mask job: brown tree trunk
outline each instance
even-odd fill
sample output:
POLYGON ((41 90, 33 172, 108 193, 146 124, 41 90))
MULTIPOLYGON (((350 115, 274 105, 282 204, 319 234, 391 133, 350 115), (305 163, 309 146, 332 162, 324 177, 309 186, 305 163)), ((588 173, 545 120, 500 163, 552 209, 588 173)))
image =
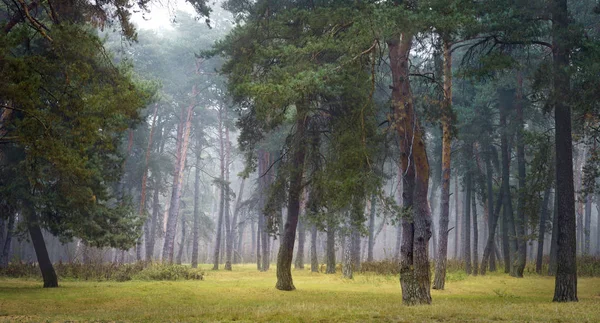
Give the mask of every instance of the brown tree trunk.
POLYGON ((295 290, 293 283, 291 272, 292 259, 300 208, 300 201, 302 193, 303 183, 303 173, 305 160, 306 148, 305 136, 307 113, 305 103, 297 104, 298 109, 296 119, 296 132, 293 140, 292 147, 293 156, 290 176, 287 213, 287 219, 284 227, 284 231, 277 259, 277 279, 276 288, 280 290, 295 290))
POLYGON ((318 264, 317 245, 317 229, 316 225, 313 224, 311 228, 311 254, 310 252, 311 260, 311 272, 319 272, 319 267, 318 269, 319 263, 318 264))
POLYGON ((298 247, 295 260, 294 267, 296 269, 304 269, 304 249, 306 233, 305 226, 305 218, 301 218, 300 220, 299 218, 298 229, 298 247))
MULTIPOLYGON (((155 104, 155 108, 153 113, 151 129, 148 139, 148 142, 145 157, 145 161, 142 178, 139 212, 140 217, 144 217, 146 212, 145 204, 146 200, 147 185, 148 169, 149 160, 150 156, 150 152, 152 148, 152 142, 154 131, 156 126, 158 109, 158 104, 155 104)), ((144 226, 144 234, 146 242, 146 245, 148 245, 147 241, 150 239, 151 231, 151 223, 152 219, 150 217, 145 220, 144 226)), ((137 254, 138 258, 137 261, 141 261, 141 254, 142 238, 141 236, 138 242, 138 247, 137 254)), ((148 252, 146 252, 146 260, 149 262, 151 257, 148 257, 148 252)))
MULTIPOLYGON (((173 182, 172 191, 167 219, 163 251, 162 262, 173 263, 175 236, 176 232, 183 184, 183 179, 190 134, 193 111, 195 104, 191 104, 186 108, 182 108, 181 119, 180 123, 178 124, 177 139, 176 159, 173 176, 173 182)), ((195 85, 192 93, 195 98, 197 93, 195 85)))
POLYGON ((555 291, 553 300, 558 302, 577 301, 577 277, 576 254, 576 243, 574 199, 575 192, 573 182, 571 115, 570 107, 567 103, 569 99, 570 87, 570 78, 567 71, 569 64, 569 58, 570 49, 568 44, 572 42, 569 35, 569 21, 567 5, 567 0, 552 0, 552 20, 554 77, 553 82, 554 89, 555 127, 556 177, 556 196, 558 201, 557 220, 558 228, 557 251, 557 267, 555 285, 555 291))
POLYGON ((392 100, 395 117, 395 124, 401 141, 400 145, 401 157, 401 170, 403 175, 403 201, 404 207, 412 208, 412 221, 403 218, 402 229, 402 242, 400 262, 400 280, 403 303, 407 305, 426 304, 431 304, 430 285, 430 273, 428 251, 428 245, 431 234, 431 218, 428 202, 429 166, 421 127, 415 113, 409 79, 409 57, 412 44, 412 34, 402 33, 399 38, 388 42, 393 83, 392 90, 392 100))

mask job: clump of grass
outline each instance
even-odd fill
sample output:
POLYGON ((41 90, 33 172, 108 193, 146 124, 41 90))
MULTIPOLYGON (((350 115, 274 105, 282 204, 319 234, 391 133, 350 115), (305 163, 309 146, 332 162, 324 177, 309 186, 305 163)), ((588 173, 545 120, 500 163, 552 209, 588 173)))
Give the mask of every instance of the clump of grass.
POLYGON ((147 267, 133 276, 133 278, 141 280, 175 281, 176 280, 203 280, 205 273, 201 270, 182 265, 177 265, 157 263, 147 267))

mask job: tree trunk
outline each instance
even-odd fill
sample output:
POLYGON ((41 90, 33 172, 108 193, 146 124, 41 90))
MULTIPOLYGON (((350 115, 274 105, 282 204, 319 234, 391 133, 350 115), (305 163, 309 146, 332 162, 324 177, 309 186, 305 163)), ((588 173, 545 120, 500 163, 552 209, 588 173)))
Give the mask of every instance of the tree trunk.
MULTIPOLYGON (((233 243, 237 238, 242 236, 242 229, 239 222, 241 203, 242 205, 242 197, 244 192, 245 178, 242 178, 239 189, 234 210, 233 218, 232 222, 231 235, 232 244, 231 248, 233 249, 233 243)), ((241 248, 241 239, 240 237, 236 247, 237 253, 233 257, 233 263, 239 263, 241 248)), ((233 253, 233 250, 230 252, 233 253)))
MULTIPOLYGON (((169 263, 173 262, 175 238, 176 231, 183 185, 183 179, 189 141, 189 137, 191 125, 192 115, 195 104, 190 104, 187 109, 183 108, 181 115, 181 120, 178 126, 177 137, 176 162, 174 167, 172 192, 170 201, 163 250, 163 255, 162 260, 169 263)), ((193 96, 196 97, 196 86, 194 86, 193 92, 193 96)))
POLYGON ((597 220, 597 234, 596 238, 597 238, 596 250, 596 254, 599 258, 600 256, 600 194, 596 195, 596 200, 597 220))
POLYGON ((455 182, 454 190, 455 204, 455 224, 454 228, 455 233, 454 238, 454 259, 457 260, 459 259, 459 247, 460 219, 459 221, 460 216, 459 203, 460 199, 459 198, 458 179, 456 179, 455 182))
POLYGON ((518 246, 514 220, 513 216, 512 201, 510 189, 510 156, 508 139, 507 114, 514 100, 514 90, 510 89, 499 89, 499 106, 500 116, 501 138, 502 174, 502 188, 504 192, 504 199, 503 212, 504 216, 503 241, 503 247, 505 267, 505 272, 510 273, 511 276, 518 277, 515 258, 518 251, 518 246))
POLYGON ((225 190, 225 202, 224 213, 225 221, 226 239, 225 270, 232 270, 231 262, 232 264, 233 246, 234 236, 233 231, 236 224, 230 217, 230 183, 229 179, 231 158, 230 151, 230 145, 229 130, 226 125, 228 117, 227 108, 223 108, 224 112, 224 123, 223 121, 225 136, 225 176, 224 180, 225 190))
POLYGON ((23 210, 27 222, 28 230, 30 234, 32 242, 43 279, 44 283, 43 288, 49 288, 58 287, 58 280, 47 250, 43 235, 38 223, 37 215, 33 212, 36 212, 29 206, 25 206, 23 210))
POLYGON ((356 226, 352 225, 350 235, 351 242, 350 245, 350 253, 352 269, 354 271, 359 271, 361 266, 361 260, 360 256, 361 246, 361 239, 359 230, 356 226))
POLYGON ((227 199, 226 194, 227 194, 225 182, 225 167, 226 169, 225 158, 224 125, 222 111, 223 107, 219 111, 218 125, 219 137, 219 148, 220 170, 219 184, 220 194, 216 232, 216 237, 214 251, 213 266, 212 270, 218 270, 219 268, 221 249, 223 226, 223 221, 224 217, 227 217, 225 208, 227 199))
POLYGON ((332 274, 336 273, 335 244, 335 225, 331 219, 327 219, 327 226, 326 259, 326 274, 332 274))
POLYGON ((4 268, 8 266, 10 255, 12 243, 13 232, 15 225, 15 215, 13 214, 9 216, 8 222, 6 228, 6 234, 0 256, 0 268, 4 268))
POLYGON ((351 234, 346 234, 342 239, 343 242, 345 246, 343 256, 342 275, 343 273, 344 278, 349 279, 353 279, 353 275, 352 252, 352 239, 351 234))
POLYGON ((569 27, 569 21, 567 5, 567 0, 553 0, 552 13, 552 20, 554 77, 553 82, 554 89, 555 127, 556 177, 556 194, 558 202, 557 219, 558 229, 557 252, 557 267, 555 285, 555 291, 553 301, 560 302, 577 301, 577 272, 576 259, 575 204, 573 180, 571 117, 570 107, 567 103, 569 99, 570 87, 570 78, 568 74, 570 48, 568 44, 572 42, 568 31, 569 27))
MULTIPOLYGON (((465 271, 469 276, 472 272, 471 255, 471 219, 470 219, 472 182, 471 179, 471 171, 467 171, 465 177, 465 192, 464 215, 464 225, 463 248, 463 255, 465 266, 465 271)), ((473 152, 471 144, 467 144, 471 147, 466 150, 473 152)), ((471 158, 473 154, 469 153, 468 154, 467 158, 471 158)))
POLYGON ((538 237, 538 247, 536 261, 536 272, 541 275, 542 267, 543 255, 545 235, 546 224, 548 215, 548 207, 550 192, 551 187, 549 185, 545 190, 543 199, 541 207, 538 237))
POLYGON ((585 225, 583 230, 584 232, 584 249, 583 254, 587 256, 590 255, 590 240, 591 224, 592 202, 592 196, 593 195, 589 194, 586 196, 585 205, 585 217, 584 221, 585 225))
POLYGON ((485 161, 486 165, 486 186, 487 194, 488 216, 488 238, 482 259, 482 264, 480 268, 480 273, 484 276, 487 265, 485 254, 485 249, 488 249, 488 257, 491 251, 491 257, 489 257, 489 272, 496 272, 496 258, 494 255, 495 246, 494 239, 496 231, 498 219, 497 220, 496 214, 500 214, 494 209, 493 188, 493 172, 492 163, 491 163, 493 151, 491 146, 489 146, 485 161))
POLYGON ((516 137, 517 155, 518 184, 519 189, 515 223, 516 231, 517 248, 514 266, 515 266, 514 273, 516 277, 523 277, 523 274, 527 258, 526 219, 525 211, 526 181, 526 165, 525 158, 524 141, 523 137, 524 127, 522 95, 522 74, 518 70, 517 75, 516 105, 517 121, 516 137))
POLYGON ((431 237, 431 217, 428 202, 429 167, 423 134, 413 104, 409 78, 409 57, 412 44, 412 34, 402 33, 399 38, 388 42, 393 83, 392 90, 392 101, 395 117, 395 124, 400 138, 401 164, 401 170, 403 175, 403 206, 412 209, 412 220, 402 219, 402 242, 400 262, 400 280, 403 303, 407 305, 426 304, 431 304, 430 285, 430 272, 428 252, 428 244, 431 237))
MULTIPOLYGON (((488 238, 484 252, 482 258, 482 263, 480 269, 480 274, 485 275, 486 273, 488 260, 489 258, 490 270, 492 272, 491 264, 497 250, 494 242, 496 230, 498 222, 500 215, 501 206, 503 205, 504 191, 501 189, 498 194, 497 202, 494 209, 493 204, 493 198, 491 194, 487 199, 492 202, 492 208, 494 212, 490 212, 491 226, 489 232, 488 238)), ((493 271, 497 270, 495 267, 493 271)))
POLYGON ((295 260, 295 264, 294 265, 295 269, 304 269, 304 249, 306 233, 305 226, 305 218, 301 218, 300 220, 299 218, 298 229, 298 247, 295 260))
POLYGON ((478 253, 478 246, 479 232, 477 214, 477 202, 476 193, 472 191, 472 209, 473 231, 473 267, 472 269, 473 275, 478 275, 478 268, 479 264, 478 253))
POLYGON ((374 259, 373 254, 375 241, 374 237, 375 231, 375 225, 376 203, 376 195, 372 194, 370 203, 369 214, 369 227, 368 244, 367 261, 372 262, 374 259))
POLYGON ((554 206, 553 211, 552 230, 551 242, 550 255, 550 260, 549 264, 548 275, 552 276, 556 275, 557 262, 558 236, 558 198, 556 190, 554 196, 554 206))
POLYGON ((262 271, 263 271, 262 264, 262 260, 261 255, 262 251, 261 244, 262 234, 263 218, 261 214, 258 214, 258 221, 256 231, 256 254, 257 270, 262 271))
POLYGON ((284 231, 277 259, 277 279, 276 288, 280 290, 294 290, 291 269, 296 232, 298 222, 300 207, 300 200, 302 195, 303 185, 303 174, 306 151, 306 141, 305 143, 307 113, 305 103, 297 104, 296 128, 296 132, 292 148, 293 156, 290 174, 287 215, 284 231))
MULTIPOLYGON (((270 257, 270 238, 269 234, 267 230, 267 221, 266 216, 264 212, 264 204, 261 208, 261 212, 262 222, 261 236, 262 258, 261 257, 262 262, 261 267, 263 272, 269 270, 271 258, 270 257)), ((271 183, 271 171, 267 172, 268 167, 271 163, 271 157, 269 151, 263 151, 263 172, 261 173, 263 177, 263 189, 260 191, 263 192, 263 198, 262 203, 266 202, 265 201, 266 196, 269 187, 271 183)))
POLYGON ((176 264, 182 265, 183 252, 185 247, 186 231, 186 225, 185 218, 183 215, 181 218, 181 237, 180 244, 177 255, 176 260, 176 264))
POLYGON ((313 224, 311 228, 311 272, 319 272, 319 267, 317 251, 317 229, 316 225, 313 224))

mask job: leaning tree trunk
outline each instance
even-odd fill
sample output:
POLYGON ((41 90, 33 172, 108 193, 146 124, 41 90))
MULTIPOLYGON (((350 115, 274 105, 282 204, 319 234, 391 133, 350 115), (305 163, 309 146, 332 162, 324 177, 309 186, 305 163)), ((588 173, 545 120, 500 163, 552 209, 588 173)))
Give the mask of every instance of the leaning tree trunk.
POLYGON ((517 74, 518 84, 516 94, 516 101, 517 125, 516 134, 517 156, 518 184, 519 189, 515 224, 516 230, 517 250, 514 265, 514 273, 516 277, 523 277, 523 274, 527 258, 526 220, 525 210, 526 184, 526 168, 524 144, 523 134, 524 130, 524 123, 522 101, 522 76, 520 70, 517 74))
POLYGON ((542 270, 542 266, 544 246, 546 224, 548 215, 548 206, 550 194, 550 190, 551 188, 549 184, 545 190, 543 199, 541 207, 538 237, 538 247, 536 261, 536 273, 541 274, 542 270))
POLYGON ((567 5, 567 0, 553 0, 552 13, 553 55, 554 75, 553 82, 555 117, 556 186, 558 205, 557 219, 558 229, 557 252, 557 267, 555 283, 555 291, 553 300, 558 302, 577 301, 576 233, 575 228, 575 195, 573 179, 571 116, 570 105, 568 104, 570 91, 570 78, 568 74, 570 47, 571 41, 569 33, 569 19, 567 5))
POLYGON ((197 268, 198 264, 199 241, 200 211, 200 185, 201 173, 200 169, 201 159, 201 151, 200 147, 201 143, 201 137, 198 132, 197 136, 196 159, 195 167, 194 194, 193 226, 192 233, 192 247, 191 264, 192 268, 197 268))
POLYGON ((403 303, 407 305, 426 304, 431 304, 430 285, 430 272, 428 252, 428 245, 431 234, 431 217, 428 202, 429 167, 422 130, 417 118, 412 99, 409 77, 409 57, 412 44, 412 34, 402 33, 399 38, 388 42, 392 75, 392 100, 397 130, 401 141, 400 145, 401 157, 401 170, 404 175, 403 190, 403 207, 412 208, 412 219, 402 219, 402 242, 400 262, 400 280, 403 303))
POLYGON ((436 257, 435 274, 433 289, 443 290, 445 286, 446 270, 447 261, 449 214, 451 163, 451 145, 452 139, 451 135, 452 113, 452 60, 451 43, 447 38, 443 38, 443 57, 444 97, 442 115, 441 119, 442 125, 442 176, 440 202, 440 208, 438 248, 436 257))
POLYGON ((58 287, 58 279, 49 256, 41 229, 39 225, 37 215, 31 206, 24 206, 23 210, 32 242, 43 279, 44 283, 43 288, 49 288, 58 287))
MULTIPOLYGON (((173 177, 173 184, 171 197, 169 207, 165 236, 163 248, 163 255, 162 260, 169 263, 173 262, 175 238, 176 231, 183 185, 183 179, 186 159, 189 142, 189 138, 193 111, 195 104, 190 104, 187 109, 182 109, 181 120, 178 126, 176 152, 176 159, 173 177)), ((196 92, 196 86, 194 86, 193 93, 195 98, 196 92)))
POLYGON ((277 279, 276 288, 280 290, 295 290, 293 283, 291 272, 292 259, 300 208, 300 202, 303 186, 303 172, 305 160, 306 148, 305 138, 306 128, 307 109, 306 102, 297 105, 298 108, 296 120, 296 133, 293 139, 292 148, 293 155, 290 176, 287 213, 287 219, 284 227, 284 231, 277 259, 277 279))

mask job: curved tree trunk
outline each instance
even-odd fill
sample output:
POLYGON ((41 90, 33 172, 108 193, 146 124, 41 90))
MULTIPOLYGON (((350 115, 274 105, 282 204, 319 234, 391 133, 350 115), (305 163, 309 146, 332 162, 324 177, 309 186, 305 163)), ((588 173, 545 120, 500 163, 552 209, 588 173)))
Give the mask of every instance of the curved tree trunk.
POLYGON ((277 260, 277 279, 276 288, 280 290, 294 290, 291 269, 296 232, 300 209, 300 202, 303 186, 303 173, 305 160, 306 150, 305 136, 307 112, 303 102, 297 105, 298 109, 296 119, 296 132, 294 137, 292 166, 290 176, 287 213, 287 219, 284 228, 284 234, 282 238, 277 260))

